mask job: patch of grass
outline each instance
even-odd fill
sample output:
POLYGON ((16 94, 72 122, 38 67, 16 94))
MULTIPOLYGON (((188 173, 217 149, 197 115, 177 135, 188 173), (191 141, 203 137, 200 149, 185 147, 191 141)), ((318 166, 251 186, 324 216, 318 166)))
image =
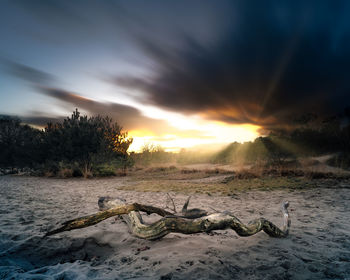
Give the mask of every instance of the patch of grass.
POLYGON ((312 185, 316 187, 316 184, 312 184, 309 179, 304 178, 284 177, 261 177, 263 178, 246 179, 236 180, 232 181, 227 184, 227 189, 232 192, 238 191, 255 190, 260 190, 267 191, 279 189, 298 189, 308 187, 312 185))
POLYGON ((233 171, 217 168, 213 169, 204 169, 203 172, 207 174, 231 174, 235 173, 233 171))
POLYGON ((182 175, 183 174, 186 174, 197 173, 201 171, 197 169, 185 169, 187 168, 181 170, 182 175))
POLYGON ((236 171, 214 168, 211 169, 207 167, 202 169, 194 168, 180 168, 164 167, 154 167, 151 169, 135 170, 128 174, 128 179, 133 183, 119 188, 125 190, 133 190, 143 192, 175 192, 188 194, 193 193, 197 193, 211 195, 233 195, 238 192, 243 192, 253 190, 270 191, 282 189, 294 190, 299 189, 311 188, 319 186, 324 186, 324 182, 331 180, 336 181, 342 179, 349 179, 349 175, 326 172, 319 172, 290 168, 259 168, 243 169, 236 171))
POLYGON ((154 167, 142 170, 135 170, 131 173, 130 174, 130 178, 135 181, 142 180, 166 179, 171 180, 185 180, 196 179, 206 177, 208 177, 208 174, 196 170, 195 172, 183 172, 183 169, 179 170, 179 169, 173 166, 169 166, 171 167, 154 167))
POLYGON ((136 184, 120 187, 120 189, 127 190, 131 190, 143 192, 175 192, 188 194, 193 193, 212 195, 232 195, 237 192, 241 192, 253 190, 270 191, 280 189, 300 189, 312 187, 316 187, 317 183, 305 178, 279 177, 275 178, 269 177, 261 177, 263 178, 243 179, 239 179, 233 180, 225 184, 221 183, 194 183, 189 180, 175 182, 170 180, 162 179, 158 179, 138 181, 136 184))
POLYGON ((170 167, 164 166, 158 166, 156 167, 151 167, 145 170, 145 172, 149 172, 154 173, 160 172, 175 171, 177 168, 174 166, 168 166, 170 167))
POLYGON ((93 168, 93 176, 98 177, 103 177, 116 176, 116 169, 113 165, 105 164, 101 164, 103 165, 99 165, 93 168))

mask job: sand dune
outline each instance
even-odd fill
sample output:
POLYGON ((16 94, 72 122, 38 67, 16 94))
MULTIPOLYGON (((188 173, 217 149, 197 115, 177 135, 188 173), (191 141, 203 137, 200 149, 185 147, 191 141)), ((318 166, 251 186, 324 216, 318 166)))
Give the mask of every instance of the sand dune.
MULTIPOLYGON (((350 279, 350 243, 349 239, 350 225, 350 182, 326 182, 317 189, 293 190, 278 190, 269 192, 257 191, 239 193, 234 196, 213 196, 194 194, 190 206, 213 211, 210 207, 220 211, 229 210, 244 222, 263 216, 278 225, 282 223, 280 203, 287 198, 290 202, 292 222, 290 236, 285 239, 274 239, 262 232, 250 237, 239 237, 232 230, 216 231, 209 234, 196 234, 192 235, 170 234, 157 242, 138 239, 130 235, 125 224, 119 218, 111 218, 92 227, 59 234, 46 238, 41 238, 47 230, 51 230, 63 221, 98 211, 97 202, 98 197, 106 195, 125 198, 128 202, 140 202, 161 207, 165 207, 166 197, 164 193, 124 191, 117 188, 134 183, 127 178, 85 180, 81 179, 51 179, 14 176, 2 176, 0 182, 0 279, 350 279)), ((187 198, 185 194, 171 193, 179 209, 187 198)), ((157 218, 154 214, 144 219, 153 220, 157 218)))

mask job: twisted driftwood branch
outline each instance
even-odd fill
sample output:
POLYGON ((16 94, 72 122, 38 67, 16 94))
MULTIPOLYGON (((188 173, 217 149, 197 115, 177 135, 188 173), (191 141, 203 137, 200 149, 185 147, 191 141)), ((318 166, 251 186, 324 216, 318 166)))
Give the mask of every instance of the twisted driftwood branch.
POLYGON ((132 211, 140 211, 145 212, 148 214, 156 213, 157 214, 164 217, 167 216, 172 216, 174 214, 160 208, 155 207, 136 203, 132 203, 134 204, 123 205, 113 208, 109 209, 90 215, 81 217, 71 220, 62 223, 62 227, 47 233, 46 236, 54 234, 65 231, 70 231, 70 230, 82 228, 94 225, 107 219, 114 216, 126 214, 130 213, 132 211))
POLYGON ((286 202, 282 203, 283 223, 282 230, 271 222, 264 218, 259 218, 252 221, 245 225, 237 218, 232 214, 228 212, 217 213, 209 215, 203 210, 199 209, 187 209, 189 198, 186 202, 182 210, 181 216, 171 213, 159 208, 151 206, 135 203, 121 206, 124 202, 118 199, 111 201, 110 198, 100 198, 99 205, 102 211, 91 215, 64 222, 62 227, 47 233, 46 236, 75 229, 87 227, 98 223, 113 216, 122 215, 123 220, 127 223, 132 234, 140 238, 152 240, 159 239, 172 232, 187 234, 203 232, 209 232, 213 230, 221 230, 230 228, 236 231, 239 236, 248 236, 253 235, 262 230, 272 237, 285 237, 289 234, 290 220, 287 208, 290 203, 286 202), (144 224, 142 218, 138 211, 149 213, 147 214, 155 213, 163 217, 158 221, 151 224, 144 224))

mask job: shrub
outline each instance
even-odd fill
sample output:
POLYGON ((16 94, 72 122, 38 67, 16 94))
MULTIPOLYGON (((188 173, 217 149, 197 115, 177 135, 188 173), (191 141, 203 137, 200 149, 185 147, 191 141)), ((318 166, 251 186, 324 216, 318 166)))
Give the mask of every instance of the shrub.
POLYGON ((92 170, 92 165, 101 163, 122 157, 123 158, 127 157, 127 150, 132 142, 132 139, 129 139, 127 133, 123 132, 121 127, 117 123, 113 123, 109 117, 94 116, 89 118, 86 116, 81 116, 77 109, 71 117, 67 117, 63 122, 54 124, 49 123, 45 129, 44 146, 46 146, 47 156, 51 160, 55 161, 78 162, 84 177, 88 177, 92 170))
POLYGON ((33 167, 34 164, 43 160, 43 150, 41 146, 42 132, 27 125, 22 125, 20 119, 3 116, 0 116, 0 167, 11 168, 16 167, 20 168, 27 167, 33 167))
POLYGON ((99 165, 93 168, 93 176, 101 177, 116 176, 116 169, 114 165, 108 164, 101 164, 103 165, 99 165))
POLYGON ((332 166, 341 168, 345 169, 349 169, 350 167, 350 154, 345 153, 341 153, 333 157, 328 160, 327 159, 327 164, 331 165, 332 166))
POLYGON ((64 169, 60 169, 58 173, 58 177, 63 178, 69 178, 73 177, 73 170, 69 168, 62 168, 64 169))
MULTIPOLYGON (((71 116, 63 120, 63 123, 48 123, 44 131, 33 128, 27 125, 22 125, 20 119, 0 116, 0 167, 11 168, 35 167, 38 171, 34 174, 45 174, 48 176, 55 176, 64 177, 77 176, 92 177, 92 167, 111 162, 117 162, 126 174, 126 168, 133 165, 133 162, 128 155, 127 151, 133 139, 129 138, 127 132, 123 132, 121 126, 114 122, 108 117, 95 116, 89 117, 80 115, 79 111, 76 109, 71 116)), ((96 173, 109 173, 106 171, 98 171, 97 169, 96 173)))

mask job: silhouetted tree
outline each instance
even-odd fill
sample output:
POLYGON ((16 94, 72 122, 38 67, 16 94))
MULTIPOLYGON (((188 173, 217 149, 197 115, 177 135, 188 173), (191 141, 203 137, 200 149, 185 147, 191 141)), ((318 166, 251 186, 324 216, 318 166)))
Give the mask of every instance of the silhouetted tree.
POLYGON ((44 145, 45 145, 48 159, 57 162, 61 161, 76 162, 81 166, 84 174, 88 174, 91 170, 93 163, 108 162, 119 158, 124 162, 127 155, 127 151, 132 141, 128 136, 127 132, 123 132, 121 127, 117 123, 113 123, 112 119, 108 117, 95 116, 89 117, 80 115, 77 109, 71 116, 64 119, 63 123, 57 123, 55 124, 49 123, 45 129, 44 145))
POLYGON ((40 147, 42 140, 42 132, 27 125, 22 125, 21 120, 17 118, 13 118, 4 116, 0 118, 0 166, 5 167, 18 167, 33 166, 38 162, 42 160, 42 155, 40 147))

